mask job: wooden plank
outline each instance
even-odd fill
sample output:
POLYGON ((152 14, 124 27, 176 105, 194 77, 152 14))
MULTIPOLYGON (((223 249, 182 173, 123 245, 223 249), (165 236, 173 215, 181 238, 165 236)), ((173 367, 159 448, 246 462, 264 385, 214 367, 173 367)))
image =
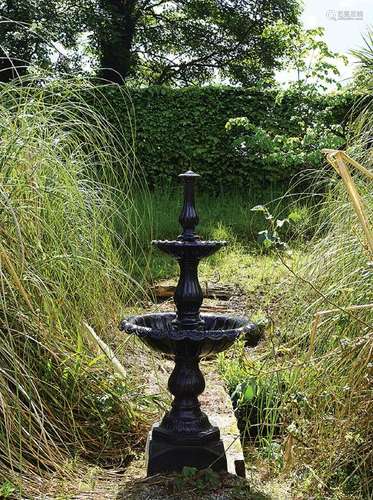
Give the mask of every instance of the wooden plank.
MULTIPOLYGON (((204 298, 211 298, 224 300, 228 300, 233 296, 241 294, 241 289, 237 285, 227 284, 223 284, 207 282, 202 282, 201 286, 204 298)), ((167 281, 163 281, 155 284, 152 289, 157 299, 166 299, 174 296, 176 287, 176 283, 167 281)))

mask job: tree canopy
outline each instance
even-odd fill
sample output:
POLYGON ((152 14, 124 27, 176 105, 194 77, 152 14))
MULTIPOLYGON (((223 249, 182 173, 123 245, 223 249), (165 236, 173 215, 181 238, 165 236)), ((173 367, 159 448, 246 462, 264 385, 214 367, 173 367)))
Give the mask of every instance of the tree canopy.
MULTIPOLYGON (((18 75, 23 75, 31 63, 43 67, 59 67, 62 58, 58 56, 51 60, 52 52, 56 50, 53 43, 57 42, 62 46, 76 50, 78 37, 83 25, 83 18, 80 14, 79 3, 72 0, 0 0, 0 81, 7 81, 18 75)), ((75 58, 73 52, 69 66, 74 67, 75 58)))
POLYGON ((235 83, 251 84, 272 76, 282 54, 274 40, 264 36, 265 29, 281 20, 286 23, 296 24, 299 12, 298 2, 293 0, 184 0, 171 2, 155 0, 142 0, 140 10, 142 14, 138 21, 134 42, 134 51, 137 57, 137 73, 140 78, 152 83, 178 83, 184 84, 203 83, 217 76, 235 83))
MULTIPOLYGON (((61 66, 82 70, 82 64, 79 58, 79 41, 83 32, 88 40, 90 68, 95 68, 101 76, 116 83, 130 78, 140 83, 174 84, 181 85, 205 83, 215 78, 235 83, 250 84, 271 79, 284 53, 283 44, 279 44, 276 36, 266 36, 266 31, 280 21, 287 25, 297 24, 300 11, 298 0, 48 0, 9 0, 0 2, 0 25, 1 47, 3 52, 2 69, 9 67, 9 59, 16 65, 34 63, 44 67, 61 66), (68 50, 69 58, 51 58, 50 44, 57 42, 68 50), (8 20, 19 21, 16 25, 8 20)), ((13 75, 3 70, 1 80, 7 80, 13 75)))

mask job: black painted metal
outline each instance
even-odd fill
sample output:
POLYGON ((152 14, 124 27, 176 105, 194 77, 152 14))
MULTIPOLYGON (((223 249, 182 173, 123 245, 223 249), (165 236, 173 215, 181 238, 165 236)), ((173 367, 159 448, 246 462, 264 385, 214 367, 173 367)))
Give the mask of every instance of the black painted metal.
POLYGON ((174 298, 177 313, 157 313, 131 317, 122 321, 120 328, 128 333, 136 335, 151 348, 174 357, 175 367, 169 379, 168 387, 174 397, 171 409, 165 415, 160 424, 155 425, 149 437, 147 448, 148 462, 148 475, 161 472, 181 470, 184 465, 205 468, 213 464, 214 470, 226 470, 226 458, 218 427, 212 426, 206 414, 201 411, 198 396, 204 391, 205 381, 199 366, 200 359, 222 351, 230 347, 240 334, 249 332, 256 328, 247 318, 222 315, 200 314, 203 297, 198 278, 198 265, 200 260, 214 253, 227 243, 223 241, 201 241, 195 230, 198 220, 194 199, 194 184, 199 175, 189 171, 180 175, 184 183, 184 202, 179 221, 183 230, 176 241, 153 241, 152 243, 162 251, 177 259, 180 267, 180 275, 174 298))
POLYGON ((195 206, 194 193, 194 185, 196 178, 201 177, 192 171, 188 171, 178 176, 184 180, 184 202, 182 211, 179 217, 179 221, 183 229, 182 234, 178 236, 178 240, 192 242, 200 239, 198 235, 195 234, 195 226, 198 225, 199 219, 195 206))
POLYGON ((180 355, 203 358, 223 351, 230 347, 240 335, 252 332, 257 329, 256 325, 250 322, 245 317, 202 313, 201 317, 205 325, 204 330, 179 330, 175 328, 175 313, 151 313, 127 318, 121 322, 120 329, 128 333, 137 335, 143 342, 156 351, 173 356, 180 355))
POLYGON ((200 241, 199 236, 195 232, 195 228, 199 221, 199 218, 195 206, 194 188, 195 180, 200 176, 191 171, 188 171, 178 176, 184 181, 184 201, 182 210, 179 217, 179 221, 182 227, 182 232, 178 237, 178 241, 153 241, 152 243, 160 249, 176 258, 179 264, 180 270, 180 275, 174 296, 174 300, 176 305, 177 315, 175 322, 175 326, 180 329, 200 329, 204 326, 199 313, 203 298, 203 294, 198 279, 198 267, 199 261, 203 258, 213 254, 220 248, 226 245, 226 241, 200 241))

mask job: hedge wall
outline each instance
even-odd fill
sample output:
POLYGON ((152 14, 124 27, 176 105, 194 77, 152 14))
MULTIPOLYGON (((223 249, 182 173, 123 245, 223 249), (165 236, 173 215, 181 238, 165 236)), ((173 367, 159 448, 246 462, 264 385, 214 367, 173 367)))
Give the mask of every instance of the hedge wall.
MULTIPOLYGON (((237 189, 249 186, 263 186, 273 183, 287 183, 300 165, 284 169, 282 163, 266 170, 266 163, 253 142, 249 151, 244 154, 237 145, 237 138, 228 133, 225 126, 229 119, 244 116, 248 117, 250 122, 264 129, 274 136, 279 134, 291 137, 301 137, 307 127, 314 124, 316 117, 322 120, 325 127, 337 131, 343 143, 344 129, 348 112, 354 100, 354 96, 348 93, 329 95, 310 93, 267 91, 212 86, 175 89, 156 87, 128 90, 133 105, 136 134, 136 153, 150 186, 162 186, 174 181, 179 173, 191 169, 201 174, 203 187, 219 190, 231 187, 237 189)), ((121 93, 111 85, 104 90, 109 102, 113 103, 117 112, 123 116, 123 123, 129 135, 128 114, 128 102, 124 101, 121 93)), ((311 149, 319 150, 320 144, 310 145, 311 149)), ((308 168, 306 163, 300 168, 308 168)))

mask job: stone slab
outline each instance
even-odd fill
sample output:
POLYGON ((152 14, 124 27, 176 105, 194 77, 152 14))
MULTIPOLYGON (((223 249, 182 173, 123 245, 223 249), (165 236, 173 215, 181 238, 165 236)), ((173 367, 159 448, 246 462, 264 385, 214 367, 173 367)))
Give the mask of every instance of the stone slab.
POLYGON ((216 367, 216 361, 201 362, 201 368, 204 373, 206 382, 206 390, 200 398, 202 410, 207 413, 212 424, 220 427, 221 437, 225 448, 229 473, 237 475, 241 477, 246 477, 246 472, 243 451, 241 444, 240 435, 231 400, 225 389, 224 384, 217 372, 216 367))

